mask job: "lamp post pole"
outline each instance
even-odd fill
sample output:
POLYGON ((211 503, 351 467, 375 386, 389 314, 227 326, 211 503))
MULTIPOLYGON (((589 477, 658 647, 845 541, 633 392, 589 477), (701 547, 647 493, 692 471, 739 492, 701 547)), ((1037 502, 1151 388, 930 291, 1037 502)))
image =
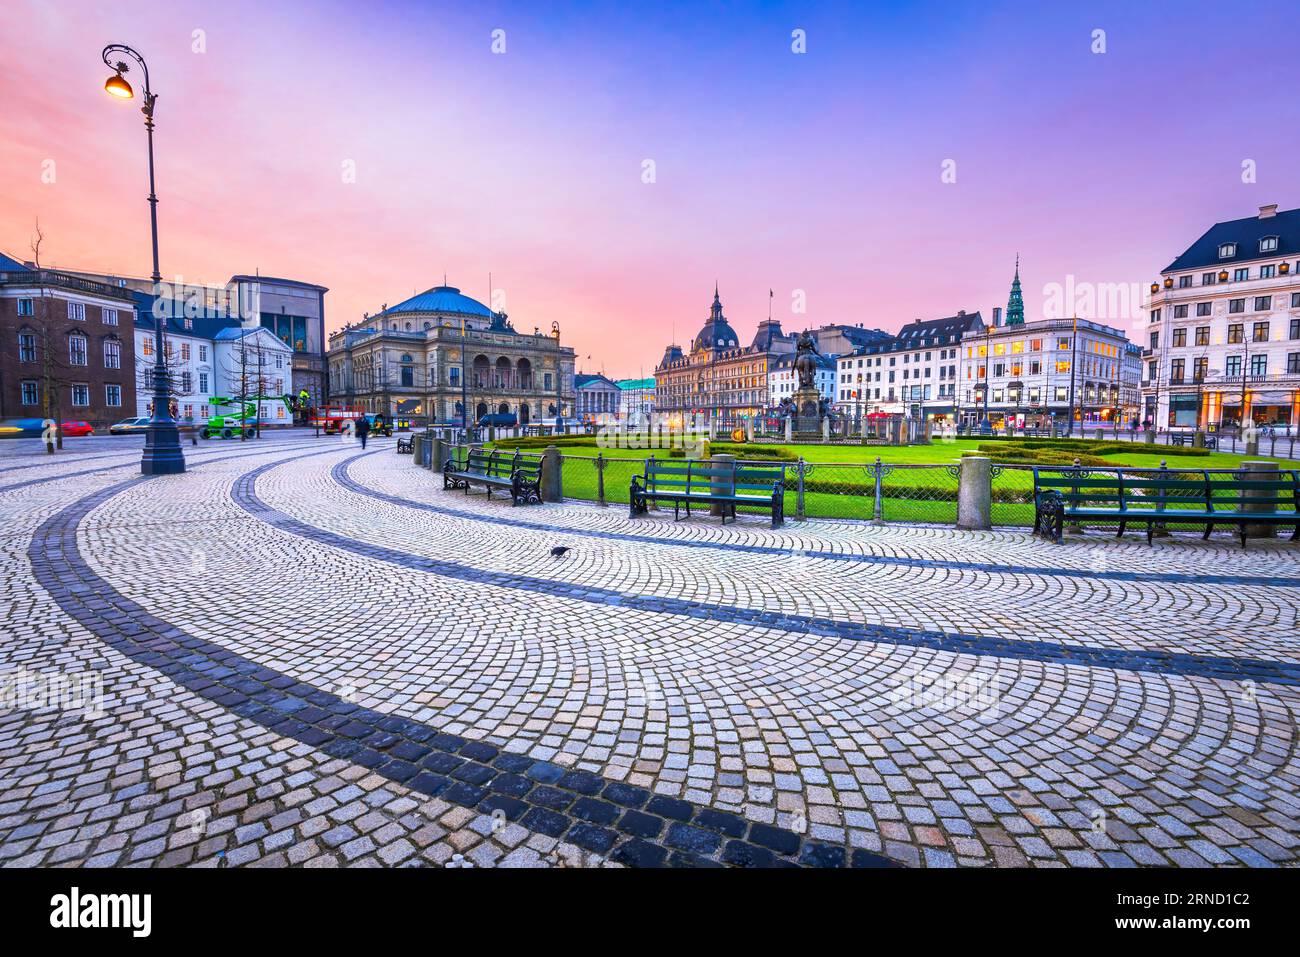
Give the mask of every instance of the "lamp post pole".
POLYGON ((163 327, 165 317, 157 307, 161 294, 153 139, 156 96, 151 89, 147 64, 139 53, 124 44, 110 44, 102 50, 103 62, 115 72, 105 84, 106 92, 119 98, 132 98, 135 94, 123 75, 129 71, 128 62, 113 57, 124 55, 134 60, 141 69, 144 83, 142 112, 145 118, 148 145, 149 195, 152 247, 152 278, 154 296, 155 358, 153 373, 153 410, 147 430, 140 471, 145 475, 174 474, 185 472, 185 462, 181 447, 177 425, 170 411, 169 373, 166 363, 163 327))

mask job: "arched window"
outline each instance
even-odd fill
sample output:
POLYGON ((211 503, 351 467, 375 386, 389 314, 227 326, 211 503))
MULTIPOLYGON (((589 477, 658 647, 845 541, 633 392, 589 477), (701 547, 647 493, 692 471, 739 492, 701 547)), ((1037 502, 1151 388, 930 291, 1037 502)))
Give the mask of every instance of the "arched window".
POLYGON ((400 382, 403 387, 414 387, 414 376, 413 359, 408 353, 401 356, 400 382))

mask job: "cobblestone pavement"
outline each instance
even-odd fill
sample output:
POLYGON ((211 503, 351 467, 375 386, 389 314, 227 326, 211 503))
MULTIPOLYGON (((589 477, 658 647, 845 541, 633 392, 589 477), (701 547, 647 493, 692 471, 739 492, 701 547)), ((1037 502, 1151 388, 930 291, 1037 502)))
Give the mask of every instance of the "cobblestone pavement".
POLYGON ((980 866, 1293 865, 1300 854, 1296 714, 1300 693, 1300 549, 1285 542, 1175 536, 1156 545, 1092 534, 1056 547, 1020 533, 811 521, 772 531, 761 518, 730 524, 576 504, 523 507, 453 491, 381 440, 367 452, 336 440, 293 435, 189 450, 189 474, 140 480, 135 456, 102 448, 48 459, 17 453, 0 462, 0 598, 10 634, 0 651, 9 696, 0 710, 0 864, 13 865, 601 866, 640 865, 980 866), (103 699, 57 710, 32 700, 53 674, 97 680, 103 699))

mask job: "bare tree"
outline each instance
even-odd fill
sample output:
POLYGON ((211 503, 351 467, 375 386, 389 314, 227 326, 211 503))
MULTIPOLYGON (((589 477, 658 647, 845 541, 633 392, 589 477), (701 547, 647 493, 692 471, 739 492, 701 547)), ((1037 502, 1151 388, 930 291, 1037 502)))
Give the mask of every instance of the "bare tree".
POLYGON ((54 349, 55 337, 50 314, 50 296, 40 258, 40 251, 45 237, 37 219, 34 235, 30 243, 39 289, 39 305, 33 317, 40 341, 42 369, 42 411, 44 420, 55 422, 54 428, 43 430, 47 454, 54 454, 56 444, 58 449, 63 449, 63 437, 60 423, 61 411, 61 388, 69 382, 65 373, 70 367, 67 357, 54 349))
MULTIPOLYGON (((164 363, 166 379, 164 390, 169 398, 169 404, 173 417, 178 419, 178 408, 177 399, 193 394, 192 388, 186 388, 185 375, 186 365, 172 347, 172 341, 167 331, 166 318, 158 315, 156 310, 151 321, 163 323, 164 345, 164 363)), ((136 370, 137 389, 150 396, 155 394, 155 381, 156 363, 153 357, 142 352, 136 370)), ((153 348, 153 337, 147 337, 143 340, 148 348, 153 348)), ((152 414, 152 401, 148 405, 149 414, 152 414)))
MULTIPOLYGON (((254 431, 260 436, 262 398, 271 395, 272 381, 267 369, 268 354, 256 330, 244 332, 226 363, 226 371, 236 387, 234 397, 239 404, 242 427, 243 412, 250 402, 254 405, 254 431)), ((245 430, 240 428, 241 441, 245 440, 245 430)))

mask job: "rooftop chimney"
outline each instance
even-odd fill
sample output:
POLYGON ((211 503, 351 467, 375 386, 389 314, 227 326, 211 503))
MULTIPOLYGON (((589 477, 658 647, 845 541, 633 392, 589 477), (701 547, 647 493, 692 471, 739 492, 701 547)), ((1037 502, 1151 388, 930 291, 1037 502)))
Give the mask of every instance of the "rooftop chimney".
POLYGON ((1276 216, 1278 208, 1278 204, 1259 206, 1259 219, 1266 219, 1276 216))
POLYGON ((1002 325, 1002 307, 994 307, 992 311, 993 315, 993 326, 997 327, 1002 325))

